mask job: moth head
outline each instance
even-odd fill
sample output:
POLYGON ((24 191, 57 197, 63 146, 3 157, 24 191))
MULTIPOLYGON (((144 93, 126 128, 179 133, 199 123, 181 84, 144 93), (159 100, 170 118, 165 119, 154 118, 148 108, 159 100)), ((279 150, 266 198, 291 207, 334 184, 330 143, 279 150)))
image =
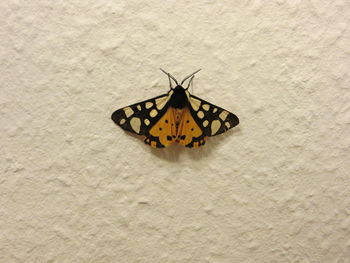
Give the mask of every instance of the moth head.
POLYGON ((202 69, 199 69, 193 73, 185 77, 180 84, 177 81, 172 75, 161 68, 159 69, 168 76, 170 88, 171 90, 180 89, 184 89, 182 85, 183 85, 185 81, 189 79, 189 80, 186 90, 189 88, 191 83, 193 79, 195 74, 201 70, 202 69), (174 81, 176 85, 175 88, 173 88, 171 80, 173 80, 174 81))

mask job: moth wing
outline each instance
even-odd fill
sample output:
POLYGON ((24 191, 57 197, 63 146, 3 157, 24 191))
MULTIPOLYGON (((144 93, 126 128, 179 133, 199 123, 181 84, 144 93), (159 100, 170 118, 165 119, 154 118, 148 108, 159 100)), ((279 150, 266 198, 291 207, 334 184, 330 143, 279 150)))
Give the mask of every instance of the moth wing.
POLYGON ((135 133, 139 135, 146 135, 150 129, 164 114, 167 110, 168 106, 168 102, 170 98, 170 94, 165 94, 157 97, 133 104, 123 108, 117 110, 112 114, 111 119, 119 126, 123 129, 127 131, 135 133))
POLYGON ((146 136, 145 143, 150 145, 151 147, 158 148, 166 147, 171 145, 176 139, 176 133, 175 112, 174 114, 175 109, 171 107, 168 107, 166 111, 160 118, 151 128, 146 134, 146 136))
POLYGON ((202 128, 200 127, 194 119, 190 110, 187 106, 183 111, 182 116, 179 125, 178 133, 176 137, 178 142, 183 145, 190 148, 195 147, 195 148, 201 146, 205 144, 205 135, 202 128))
POLYGON ((212 104, 195 96, 189 94, 190 110, 192 116, 202 130, 205 136, 214 136, 223 133, 239 124, 239 118, 234 114, 222 108, 212 104))

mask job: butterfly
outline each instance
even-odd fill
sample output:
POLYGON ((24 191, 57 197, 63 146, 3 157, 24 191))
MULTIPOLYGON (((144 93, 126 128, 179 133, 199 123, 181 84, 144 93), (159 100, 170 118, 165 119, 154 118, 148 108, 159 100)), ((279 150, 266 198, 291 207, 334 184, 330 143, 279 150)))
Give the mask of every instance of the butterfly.
POLYGON ((223 133, 239 124, 239 120, 237 116, 230 112, 222 108, 212 104, 193 95, 188 90, 195 75, 199 70, 185 77, 179 85, 177 81, 171 74, 161 69, 168 77, 169 81, 170 89, 168 93, 116 110, 111 117, 113 121, 123 129, 130 132, 145 136, 144 142, 154 148, 161 148, 169 146, 173 143, 179 143, 187 147, 198 147, 205 144, 206 137, 214 136, 223 133), (186 88, 183 88, 183 83, 189 79, 189 82, 186 88), (176 85, 173 89, 172 80, 176 85))

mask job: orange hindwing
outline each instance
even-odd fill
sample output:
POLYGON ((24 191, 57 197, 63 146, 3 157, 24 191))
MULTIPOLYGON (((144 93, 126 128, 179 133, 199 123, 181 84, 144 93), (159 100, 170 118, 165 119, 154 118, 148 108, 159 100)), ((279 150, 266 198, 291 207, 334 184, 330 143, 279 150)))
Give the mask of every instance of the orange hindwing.
POLYGON ((183 109, 177 109, 170 107, 166 112, 153 127, 152 127, 149 132, 150 137, 146 137, 145 142, 153 147, 159 147, 161 146, 166 147, 170 145, 174 142, 178 142, 182 145, 189 147, 197 147, 205 144, 204 136, 203 132, 196 122, 192 116, 190 111, 187 107, 183 109))

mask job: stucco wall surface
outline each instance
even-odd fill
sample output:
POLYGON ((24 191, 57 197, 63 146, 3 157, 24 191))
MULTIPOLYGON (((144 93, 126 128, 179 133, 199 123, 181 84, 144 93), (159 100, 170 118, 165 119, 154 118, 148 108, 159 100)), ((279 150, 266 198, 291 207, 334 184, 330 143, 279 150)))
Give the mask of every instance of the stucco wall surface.
POLYGON ((0 185, 0 262, 245 262, 332 262, 343 263, 350 262, 350 185, 349 181, 350 113, 349 71, 350 65, 350 4, 347 0, 324 1, 279 0, 275 1, 250 0, 244 1, 115 1, 70 0, 64 1, 29 1, 11 0, 0 2, 0 80, 1 84, 0 109, 1 168, 0 185), (166 76, 158 70, 160 66, 180 79, 201 67, 194 81, 193 94, 238 114, 241 124, 225 134, 209 139, 202 149, 189 149, 176 145, 166 149, 151 149, 136 136, 130 136, 110 120, 111 113, 118 108, 165 93, 169 88, 166 76))

